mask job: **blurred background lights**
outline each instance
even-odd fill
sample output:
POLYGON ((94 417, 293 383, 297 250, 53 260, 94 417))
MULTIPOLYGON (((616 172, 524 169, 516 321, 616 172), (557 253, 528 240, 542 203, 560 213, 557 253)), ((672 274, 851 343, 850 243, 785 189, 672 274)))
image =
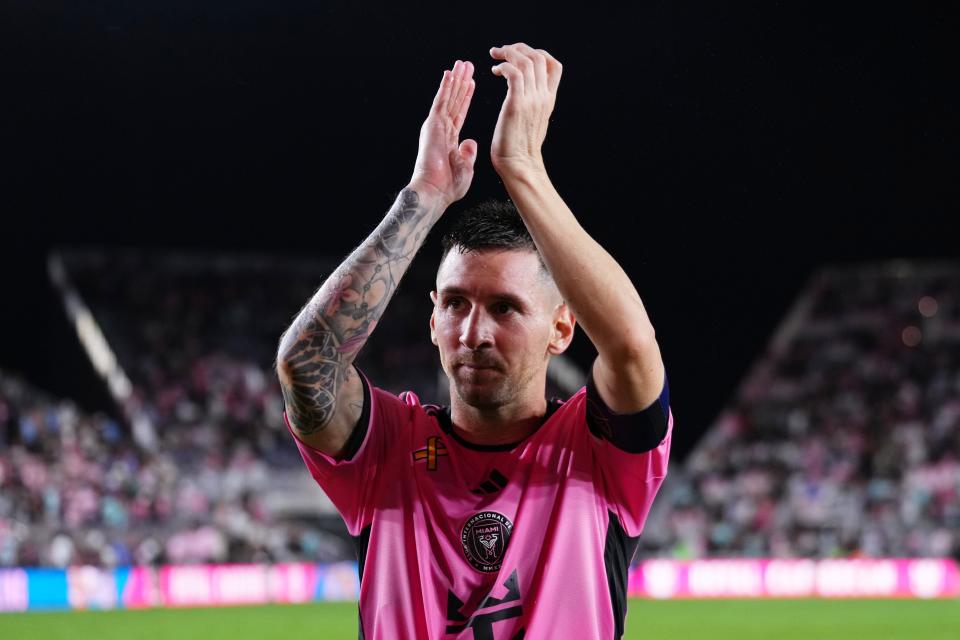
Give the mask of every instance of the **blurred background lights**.
POLYGON ((938 310, 938 302, 933 296, 924 296, 919 299, 918 306, 919 311, 924 317, 929 318, 935 316, 938 310))
POLYGON ((911 325, 902 330, 902 340, 905 345, 909 347, 915 347, 919 345, 922 339, 922 334, 919 328, 911 325))

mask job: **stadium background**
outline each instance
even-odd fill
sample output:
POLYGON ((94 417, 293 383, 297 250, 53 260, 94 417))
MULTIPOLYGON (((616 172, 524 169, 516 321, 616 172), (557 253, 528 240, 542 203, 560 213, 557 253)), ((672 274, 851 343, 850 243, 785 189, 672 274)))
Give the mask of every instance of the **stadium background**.
MULTIPOLYGON (((887 265, 904 258, 915 265, 955 263, 958 251, 949 224, 958 206, 958 103, 951 62, 957 58, 956 17, 924 5, 849 8, 753 4, 730 7, 655 4, 626 11, 468 7, 437 9, 341 3, 140 3, 135 6, 71 6, 10 2, 2 20, 5 149, 0 368, 59 398, 73 399, 89 415, 104 411, 126 429, 125 418, 90 365, 47 270, 50 252, 70 248, 108 255, 130 248, 143 255, 268 256, 322 266, 345 255, 373 226, 408 176, 416 150, 416 136, 441 70, 459 56, 478 64, 478 88, 464 132, 487 149, 504 87, 485 71, 488 46, 521 40, 546 48, 564 63, 564 77, 545 152, 553 180, 585 226, 625 266, 649 308, 669 370, 678 425, 674 463, 681 465, 701 435, 716 421, 816 273, 825 265, 887 265)), ((482 153, 468 203, 504 193, 482 153)), ((438 249, 431 243, 415 263, 415 277, 428 283, 438 249)), ((583 367, 590 361, 590 346, 580 339, 570 354, 583 367)), ((425 311, 427 295, 409 292, 425 311)), ((300 307, 273 310, 289 317, 300 307)))

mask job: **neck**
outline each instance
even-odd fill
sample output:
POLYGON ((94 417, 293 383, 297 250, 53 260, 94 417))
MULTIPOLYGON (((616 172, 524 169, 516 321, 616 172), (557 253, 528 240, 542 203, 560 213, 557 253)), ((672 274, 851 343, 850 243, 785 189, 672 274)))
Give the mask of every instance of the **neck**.
POLYGON ((538 429, 546 412, 547 404, 542 394, 537 401, 486 409, 474 407, 465 403, 454 392, 451 396, 451 420, 456 433, 470 442, 481 445, 500 445, 521 441, 538 429))

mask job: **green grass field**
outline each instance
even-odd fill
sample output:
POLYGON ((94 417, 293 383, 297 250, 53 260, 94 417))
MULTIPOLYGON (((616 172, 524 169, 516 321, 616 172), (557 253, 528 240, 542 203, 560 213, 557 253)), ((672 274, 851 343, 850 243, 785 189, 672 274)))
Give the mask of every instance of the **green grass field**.
MULTIPOLYGON (((682 640, 704 638, 711 640, 861 640, 960 640, 960 601, 824 601, 820 600, 754 601, 676 601, 660 602, 635 600, 630 602, 626 638, 649 640, 682 640)), ((309 605, 206 609, 0 614, 0 637, 4 640, 160 640, 213 640, 314 638, 319 640, 356 639, 356 606, 351 603, 326 603, 309 605)), ((574 632, 569 638, 580 640, 574 632)))

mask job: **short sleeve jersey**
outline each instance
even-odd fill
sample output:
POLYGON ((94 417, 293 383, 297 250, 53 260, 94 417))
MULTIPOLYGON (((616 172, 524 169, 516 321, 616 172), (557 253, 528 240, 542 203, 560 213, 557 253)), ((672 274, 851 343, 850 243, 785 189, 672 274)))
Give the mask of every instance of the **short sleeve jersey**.
POLYGON ((357 545, 360 575, 359 636, 370 639, 463 639, 492 640, 621 637, 625 618, 627 570, 651 504, 666 474, 673 420, 668 404, 666 383, 659 402, 633 416, 629 427, 640 430, 663 425, 648 447, 636 447, 620 441, 594 405, 600 401, 591 381, 563 403, 552 403, 539 429, 519 443, 495 446, 471 444, 453 430, 447 408, 421 404, 413 393, 395 395, 370 385, 363 375, 365 407, 349 459, 335 459, 296 440, 309 471, 338 509, 357 545))

